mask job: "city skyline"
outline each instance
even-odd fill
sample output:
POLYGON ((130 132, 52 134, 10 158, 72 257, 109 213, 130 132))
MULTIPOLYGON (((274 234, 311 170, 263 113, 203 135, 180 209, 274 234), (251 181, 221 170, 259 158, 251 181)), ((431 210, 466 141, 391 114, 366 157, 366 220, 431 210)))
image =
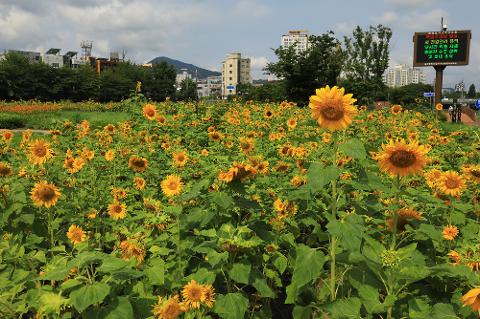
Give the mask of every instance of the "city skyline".
MULTIPOLYGON (((480 70, 480 41, 475 37, 479 24, 474 14, 480 7, 476 0, 463 0, 453 3, 442 0, 392 0, 364 1, 360 4, 355 1, 345 1, 341 3, 307 0, 290 3, 279 3, 274 1, 242 0, 232 3, 209 0, 181 0, 176 2, 147 0, 139 1, 112 0, 108 1, 88 0, 68 1, 25 1, 2 0, 0 4, 0 50, 9 49, 29 50, 43 52, 52 47, 61 48, 63 53, 71 50, 80 51, 80 40, 93 40, 93 54, 99 56, 109 56, 110 51, 126 50, 127 57, 136 63, 142 64, 158 56, 166 56, 220 72, 221 62, 229 52, 239 52, 250 58, 253 78, 266 78, 262 71, 267 62, 276 61, 272 49, 281 46, 281 36, 290 30, 307 29, 310 34, 320 34, 332 29, 340 40, 346 35, 350 35, 356 24, 364 28, 381 23, 392 28, 393 36, 390 45, 390 66, 401 64, 411 65, 413 48, 412 36, 415 31, 437 31, 440 27, 440 17, 444 17, 449 29, 472 29, 472 37, 469 66, 448 67, 445 72, 444 87, 451 87, 462 80, 468 85, 472 83, 480 87, 477 74, 480 70)), ((427 76, 427 82, 431 83, 433 79, 432 67, 423 68, 427 76)))

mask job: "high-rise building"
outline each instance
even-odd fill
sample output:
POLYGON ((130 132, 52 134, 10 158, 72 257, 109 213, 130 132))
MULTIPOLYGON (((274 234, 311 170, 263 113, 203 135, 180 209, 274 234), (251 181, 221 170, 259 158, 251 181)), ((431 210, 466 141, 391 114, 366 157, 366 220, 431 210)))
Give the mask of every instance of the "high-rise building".
POLYGON ((294 46, 297 53, 300 53, 305 51, 309 48, 310 44, 308 40, 309 35, 307 30, 290 30, 288 34, 286 35, 282 35, 281 40, 281 46, 285 49, 291 46, 294 46))
POLYGON ((401 64, 387 69, 384 75, 384 82, 387 86, 392 87, 398 87, 410 84, 426 83, 426 76, 423 71, 417 68, 409 67, 405 64, 401 64))
POLYGON ((36 63, 41 61, 41 54, 38 52, 29 51, 17 50, 6 50, 4 53, 0 54, 0 60, 6 59, 5 58, 7 53, 8 54, 15 54, 20 55, 24 57, 28 60, 29 63, 36 63))
POLYGON ((250 63, 250 58, 241 58, 241 53, 232 53, 227 55, 224 61, 222 61, 222 97, 225 98, 230 95, 237 95, 237 88, 238 84, 252 83, 250 63))
POLYGON ((46 53, 42 54, 42 62, 54 68, 59 68, 63 67, 64 63, 64 57, 60 53, 61 50, 56 48, 50 48, 46 53))

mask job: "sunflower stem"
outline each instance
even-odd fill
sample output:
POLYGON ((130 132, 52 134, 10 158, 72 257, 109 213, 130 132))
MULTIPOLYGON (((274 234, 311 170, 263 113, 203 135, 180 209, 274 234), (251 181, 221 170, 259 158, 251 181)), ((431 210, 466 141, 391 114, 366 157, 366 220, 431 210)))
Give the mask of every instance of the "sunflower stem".
POLYGON ((393 214, 393 226, 392 233, 393 231, 392 238, 391 249, 395 249, 396 245, 397 234, 398 216, 398 211, 400 207, 400 176, 401 175, 397 174, 395 182, 396 186, 396 199, 395 203, 396 203, 393 214))
MULTIPOLYGON (((330 271, 330 297, 333 302, 336 298, 336 252, 337 240, 336 236, 331 236, 330 243, 330 260, 331 264, 330 271)), ((332 191, 331 198, 331 218, 332 222, 337 220, 337 178, 331 182, 332 191)), ((337 135, 335 131, 333 134, 333 141, 334 145, 333 150, 333 165, 337 166, 337 152, 338 150, 337 135)))
MULTIPOLYGON (((51 249, 55 246, 54 241, 53 222, 53 214, 51 210, 52 209, 47 209, 47 219, 48 217, 47 223, 47 227, 50 240, 51 249)), ((41 213, 41 209, 40 207, 40 211, 41 213)))

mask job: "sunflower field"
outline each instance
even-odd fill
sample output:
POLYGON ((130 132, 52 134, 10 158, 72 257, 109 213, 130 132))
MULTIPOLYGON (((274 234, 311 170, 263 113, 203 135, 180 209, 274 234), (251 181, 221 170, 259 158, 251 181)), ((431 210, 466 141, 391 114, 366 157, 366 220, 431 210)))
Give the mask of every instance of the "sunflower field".
POLYGON ((93 128, 89 122, 59 122, 47 134, 0 132, 0 318, 151 318, 160 319, 189 318, 301 318, 478 318, 480 307, 480 137, 474 127, 443 123, 433 112, 415 112, 399 105, 379 111, 356 105, 353 97, 337 87, 319 88, 306 109, 290 103, 217 102, 213 104, 165 102, 154 104, 140 98, 129 102, 130 120, 93 128))

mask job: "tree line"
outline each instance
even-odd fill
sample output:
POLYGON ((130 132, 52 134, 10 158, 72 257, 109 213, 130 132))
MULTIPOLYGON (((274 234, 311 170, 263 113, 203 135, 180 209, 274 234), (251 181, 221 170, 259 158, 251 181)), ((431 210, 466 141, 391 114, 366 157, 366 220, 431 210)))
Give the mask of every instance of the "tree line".
POLYGON ((175 90, 176 72, 174 67, 164 62, 157 64, 150 68, 140 66, 127 62, 121 62, 114 68, 105 70, 98 75, 94 68, 89 65, 82 65, 78 68, 72 69, 67 67, 55 68, 43 63, 29 63, 26 57, 10 52, 0 63, 0 99, 7 100, 24 100, 35 99, 43 101, 66 100, 78 101, 93 100, 102 102, 119 101, 129 96, 135 89, 138 81, 142 82, 142 93, 149 98, 156 101, 162 101, 169 97, 175 100, 176 88, 175 90))

